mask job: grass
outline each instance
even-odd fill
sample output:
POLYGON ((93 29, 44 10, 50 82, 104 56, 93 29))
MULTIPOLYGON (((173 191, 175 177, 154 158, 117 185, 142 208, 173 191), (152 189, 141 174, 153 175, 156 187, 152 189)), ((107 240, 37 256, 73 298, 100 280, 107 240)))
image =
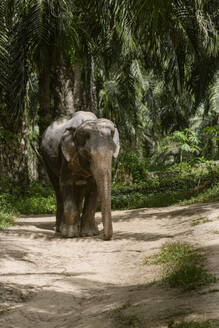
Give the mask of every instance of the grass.
POLYGON ((17 190, 12 188, 14 187, 9 184, 3 183, 0 186, 0 229, 4 229, 11 225, 19 214, 24 214, 28 215, 33 214, 54 214, 56 210, 56 203, 54 193, 52 189, 44 187, 38 183, 33 183, 23 194, 17 190))
POLYGON ((38 195, 37 196, 33 195, 34 196, 25 196, 21 199, 15 200, 14 203, 15 208, 21 213, 25 215, 34 214, 54 214, 56 211, 56 203, 55 196, 53 195, 44 196, 38 195))
MULTIPOLYGON (((164 173, 160 171, 154 176, 148 172, 147 176, 141 178, 139 183, 128 186, 114 183, 112 187, 112 209, 117 210, 134 209, 138 208, 163 207, 173 205, 184 205, 207 202, 219 201, 219 182, 217 182, 219 177, 219 167, 215 167, 211 170, 208 165, 203 168, 193 168, 187 165, 183 170, 176 165, 164 173), (194 188, 206 182, 209 182, 209 187, 197 192, 193 192, 194 188)), ((0 228, 6 227, 12 223, 18 213, 27 215, 38 214, 54 214, 56 209, 56 203, 54 191, 50 188, 42 186, 39 182, 35 182, 21 190, 11 182, 7 181, 1 181, 0 186, 0 228)), ((199 220, 191 222, 192 225, 208 222, 199 220)), ((99 205, 98 210, 101 210, 99 205)))
POLYGON ((207 272, 204 268, 204 256, 199 251, 195 250, 193 246, 187 243, 177 242, 167 243, 162 246, 160 252, 149 258, 145 259, 145 264, 162 264, 162 271, 161 278, 163 283, 168 286, 174 288, 180 288, 185 291, 197 289, 215 282, 216 280, 215 276, 207 272))
MULTIPOLYGON (((182 205, 205 202, 215 201, 219 199, 219 184, 202 193, 192 197, 187 190, 167 192, 146 194, 140 192, 132 191, 131 186, 129 193, 130 194, 124 193, 116 194, 112 193, 112 209, 116 210, 133 209, 138 208, 163 207, 173 205, 182 205)), ((37 188, 31 188, 25 195, 13 195, 9 193, 0 194, 0 227, 5 228, 11 224, 16 216, 14 213, 18 214, 19 213, 27 215, 36 214, 55 214, 56 206, 55 196, 52 189, 41 187, 37 188)), ((191 225, 196 225, 201 223, 211 222, 203 219, 202 221, 197 220, 192 222, 191 225)), ((100 205, 98 209, 100 211, 100 205)))
POLYGON ((183 198, 179 203, 179 205, 188 205, 196 203, 215 202, 219 201, 219 183, 218 183, 213 186, 209 188, 204 191, 199 193, 196 195, 191 195, 187 200, 186 197, 183 201, 183 198))
POLYGON ((0 316, 6 313, 7 311, 8 313, 8 308, 4 306, 0 305, 0 316))
POLYGON ((15 208, 11 203, 11 199, 9 194, 7 193, 4 193, 0 194, 0 230, 8 227, 13 224, 17 214, 17 212, 15 208))
POLYGON ((214 202, 219 201, 219 184, 216 185, 205 190, 197 193, 193 193, 189 190, 185 190, 170 191, 171 189, 170 187, 162 192, 146 193, 138 191, 132 191, 132 187, 129 187, 129 195, 125 191, 124 195, 122 188, 120 194, 116 194, 112 193, 112 209, 130 209, 141 208, 148 207, 146 208, 155 207, 164 207, 174 205, 188 205, 197 203, 214 202))
POLYGON ((200 218, 194 219, 191 224, 191 226, 195 226, 200 224, 209 223, 207 222, 212 222, 212 220, 207 218, 201 217, 200 218))
POLYGON ((3 229, 7 228, 8 227, 13 224, 14 220, 15 222, 16 216, 13 214, 15 213, 0 211, 0 230, 3 229))
POLYGON ((131 328, 139 328, 140 326, 140 321, 137 315, 138 314, 129 313, 125 313, 126 310, 130 308, 131 305, 129 304, 125 304, 120 307, 119 307, 107 312, 106 314, 109 318, 113 319, 115 327, 120 328, 130 327, 131 328))
MULTIPOLYGON (((197 203, 202 202, 206 202, 215 201, 219 199, 219 189, 217 196, 212 192, 205 192, 206 197, 202 194, 195 196, 197 197, 192 196, 188 191, 168 191, 160 193, 156 193, 146 194, 139 192, 132 192, 131 189, 129 194, 123 193, 115 195, 112 192, 112 209, 115 210, 136 209, 139 208, 163 207, 173 205, 180 205, 197 203)), ((35 194, 34 193, 20 197, 13 201, 13 205, 20 213, 28 215, 29 214, 51 214, 55 213, 56 203, 54 194, 52 190, 49 194, 45 195, 39 193, 35 194)), ((98 209, 100 211, 100 205, 98 209)))
POLYGON ((187 322, 176 323, 172 322, 168 324, 168 328, 219 328, 219 322, 215 322, 208 320, 210 321, 198 322, 193 321, 187 322))

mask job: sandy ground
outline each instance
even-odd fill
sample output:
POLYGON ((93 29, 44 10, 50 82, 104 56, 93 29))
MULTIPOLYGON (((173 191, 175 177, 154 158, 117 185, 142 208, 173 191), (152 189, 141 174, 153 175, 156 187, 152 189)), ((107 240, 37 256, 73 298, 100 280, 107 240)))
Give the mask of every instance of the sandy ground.
MULTIPOLYGON (((160 271, 158 266, 153 265, 147 266, 143 265, 145 257, 156 253, 164 242, 177 240, 190 242, 207 253, 207 266, 209 271, 219 277, 219 203, 177 207, 173 207, 124 211, 117 211, 113 212, 114 239, 110 241, 103 241, 101 234, 96 237, 88 238, 63 239, 53 231, 54 216, 32 217, 25 217, 18 219, 14 225, 7 230, 0 233, 0 328, 7 328, 114 328, 121 327, 156 328, 167 327, 170 320, 205 320, 210 319, 219 320, 219 282, 198 291, 185 292, 175 289, 167 289, 159 284, 160 271), (208 218, 210 222, 192 226, 191 221, 201 218, 208 218)), ((101 230, 100 214, 96 215, 101 230)))

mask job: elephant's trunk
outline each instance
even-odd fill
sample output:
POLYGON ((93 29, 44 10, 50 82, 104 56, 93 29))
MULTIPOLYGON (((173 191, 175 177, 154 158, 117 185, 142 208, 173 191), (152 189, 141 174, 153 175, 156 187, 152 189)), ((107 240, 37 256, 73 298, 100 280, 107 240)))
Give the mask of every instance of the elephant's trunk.
POLYGON ((112 159, 108 158, 107 161, 105 157, 105 166, 102 161, 99 161, 103 164, 97 170, 97 167, 95 168, 94 175, 96 182, 99 195, 101 203, 101 209, 102 217, 104 232, 104 240, 110 240, 112 236, 113 232, 112 224, 111 211, 111 165, 112 159))
POLYGON ((105 174, 103 181, 103 189, 102 191, 100 187, 100 191, 101 207, 102 216, 104 231, 104 240, 110 240, 112 236, 113 232, 112 224, 111 211, 111 172, 107 172, 107 174, 105 174))

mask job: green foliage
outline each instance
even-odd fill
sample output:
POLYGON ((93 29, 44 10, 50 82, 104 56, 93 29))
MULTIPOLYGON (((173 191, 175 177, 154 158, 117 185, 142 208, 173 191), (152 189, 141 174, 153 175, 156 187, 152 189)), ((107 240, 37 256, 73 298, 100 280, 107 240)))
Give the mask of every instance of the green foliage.
POLYGON ((206 157, 208 159, 214 159, 218 158, 218 151, 219 131, 219 126, 217 125, 213 126, 210 126, 203 128, 201 132, 202 146, 203 146, 202 151, 202 155, 206 157))
POLYGON ((207 189, 202 192, 201 192, 196 195, 194 195, 190 194, 190 197, 182 199, 179 201, 179 205, 188 205, 197 203, 212 202, 218 202, 219 198, 219 183, 216 183, 214 186, 207 189))
POLYGON ((0 229, 3 229, 11 225, 14 221, 16 217, 16 212, 17 212, 11 203, 11 198, 9 194, 7 193, 1 193, 0 191, 0 229))
POLYGON ((54 192, 51 187, 49 188, 44 186, 39 183, 35 182, 33 182, 30 186, 26 188, 25 192, 21 197, 17 196, 18 197, 15 196, 12 201, 13 205, 18 211, 18 212, 26 215, 31 214, 54 214, 56 210, 56 204, 54 192))
POLYGON ((116 196, 112 196, 112 209, 132 209, 141 208, 148 207, 146 208, 157 207, 163 207, 168 206, 179 203, 182 199, 184 200, 189 198, 189 196, 186 192, 182 191, 180 192, 168 192, 156 194, 149 194, 133 193, 129 195, 123 195, 123 194, 116 196))
POLYGON ((34 195, 33 196, 29 196, 23 197, 13 202, 13 203, 15 207, 19 212, 20 213, 27 215, 32 214, 54 214, 56 210, 56 204, 54 195, 52 196, 45 197, 34 195))
POLYGON ((0 230, 8 227, 13 224, 13 223, 16 218, 15 214, 13 213, 15 212, 7 211, 9 210, 5 211, 0 210, 0 230))
POLYGON ((141 323, 137 315, 138 314, 130 313, 126 313, 127 308, 128 309, 130 310, 130 304, 125 304, 121 306, 110 311, 106 312, 106 316, 112 319, 113 319, 114 323, 115 323, 116 327, 122 328, 124 327, 137 328, 141 327, 141 323))
POLYGON ((207 218, 201 217, 200 218, 194 219, 191 224, 191 226, 194 226, 205 223, 212 222, 212 220, 207 218))
POLYGON ((203 286, 216 282, 216 277, 205 270, 203 265, 204 261, 204 257, 201 253, 194 249, 192 245, 186 243, 178 242, 174 242, 172 243, 166 243, 161 247, 161 251, 145 261, 145 264, 162 264, 162 281, 170 287, 176 288, 177 287, 182 288, 184 291, 197 289, 203 286))
MULTIPOLYGON (((143 161, 137 164, 136 157, 132 155, 126 159, 123 166, 129 171, 128 181, 128 185, 114 182, 112 188, 112 209, 129 209, 149 207, 160 207, 178 204, 192 204, 198 202, 203 202, 218 201, 219 197, 219 166, 210 161, 202 163, 195 167, 188 163, 181 163, 181 165, 174 165, 168 168, 168 171, 161 171, 150 173, 146 168, 146 163, 143 161), (202 190, 193 191, 197 187, 204 185, 206 183, 206 187, 202 190), (141 182, 130 184, 131 179, 133 175, 136 180, 141 182), (131 173, 134 169, 134 174, 131 173)), ((1 181, 0 194, 0 201, 2 222, 11 222, 10 218, 14 219, 16 213, 27 214, 25 215, 36 214, 54 214, 56 209, 56 203, 54 191, 51 187, 46 187, 39 183, 35 182, 23 189, 16 185, 10 181, 1 181)), ((118 168, 114 168, 114 178, 116 181, 116 175, 122 166, 118 168)))
POLYGON ((112 190, 112 209, 127 209, 145 207, 158 207, 171 205, 182 202, 189 203, 211 201, 217 201, 219 198, 218 188, 219 172, 219 167, 216 163, 209 161, 195 165, 187 163, 182 163, 179 165, 174 165, 165 171, 159 171, 151 173, 148 170, 141 178, 141 183, 128 185, 123 185, 114 183, 112 190), (206 185, 202 191, 201 185, 205 186, 206 185), (196 186, 198 189, 200 185, 200 189, 195 190, 196 186))
POLYGON ((190 161, 195 159, 194 155, 198 156, 201 152, 201 148, 199 147, 200 141, 198 135, 190 129, 187 128, 182 131, 174 131, 170 136, 162 138, 158 144, 155 152, 153 156, 154 157, 152 161, 156 162, 160 162, 164 165, 166 160, 167 162, 171 156, 174 163, 178 162, 182 163, 184 161, 190 161))
POLYGON ((174 131, 174 132, 171 138, 174 142, 176 142, 179 148, 180 152, 180 162, 184 161, 183 160, 183 154, 186 153, 194 153, 198 154, 200 152, 200 148, 198 146, 199 141, 197 136, 194 132, 187 128, 183 131, 174 131))
POLYGON ((54 214, 56 209, 56 205, 54 193, 51 188, 47 188, 38 183, 33 183, 28 187, 24 190, 21 191, 20 187, 15 185, 9 180, 5 181, 1 181, 0 194, 0 228, 5 228, 12 224, 16 218, 20 214, 54 214))
MULTIPOLYGON (((167 243, 162 246, 161 251, 157 254, 156 254, 149 260, 153 260, 150 263, 153 264, 159 264, 176 263, 184 261, 189 262, 194 262, 194 263, 198 262, 198 256, 195 251, 194 247, 189 244, 179 242, 176 242, 172 243, 167 243)), ((145 264, 149 263, 148 262, 146 260, 145 264)))
POLYGON ((136 184, 141 183, 143 178, 144 179, 149 178, 150 175, 147 169, 147 161, 139 157, 135 152, 130 151, 128 152, 122 152, 120 153, 115 166, 113 168, 113 181, 120 181, 124 183, 129 184, 131 183, 136 184))

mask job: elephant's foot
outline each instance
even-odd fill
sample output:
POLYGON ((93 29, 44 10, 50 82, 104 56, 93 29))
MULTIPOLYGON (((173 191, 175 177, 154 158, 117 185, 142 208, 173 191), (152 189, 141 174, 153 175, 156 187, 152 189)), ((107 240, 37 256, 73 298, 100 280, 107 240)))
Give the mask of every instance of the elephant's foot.
POLYGON ((94 236, 98 234, 99 232, 97 226, 94 224, 87 224, 89 223, 82 225, 81 229, 80 236, 84 237, 88 236, 91 237, 89 236, 94 236))
POLYGON ((63 224, 61 228, 61 233, 62 237, 69 238, 78 237, 79 235, 79 231, 78 224, 71 225, 63 224))

